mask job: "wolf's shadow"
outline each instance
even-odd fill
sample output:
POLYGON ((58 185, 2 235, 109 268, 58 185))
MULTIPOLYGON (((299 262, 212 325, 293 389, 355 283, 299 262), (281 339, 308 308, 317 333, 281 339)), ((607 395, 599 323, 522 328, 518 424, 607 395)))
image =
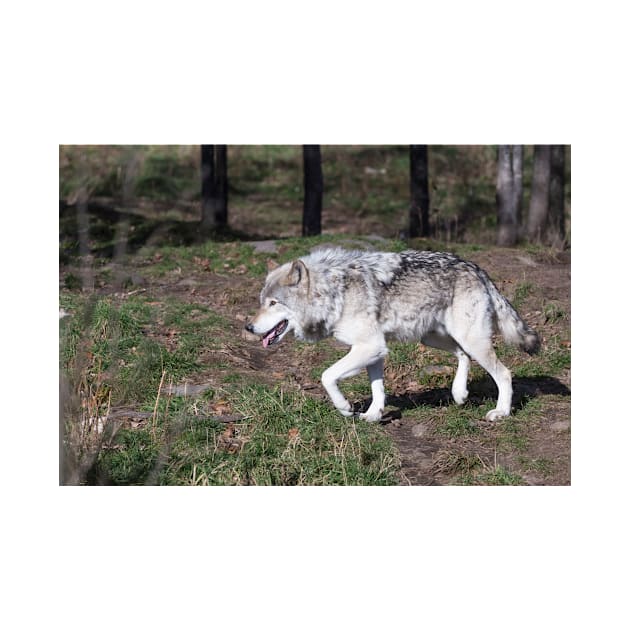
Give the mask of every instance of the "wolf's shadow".
MULTIPOLYGON (((439 407, 455 404, 449 388, 439 387, 420 392, 412 392, 401 395, 387 395, 387 405, 397 409, 386 413, 383 419, 385 422, 401 417, 402 412, 422 406, 439 407)), ((551 395, 570 396, 571 390, 555 377, 529 377, 513 378, 513 398, 512 405, 516 411, 522 409, 532 400, 542 395, 551 395)), ((489 398, 496 398, 498 393, 494 381, 488 376, 471 380, 468 386, 469 392, 468 403, 481 404, 489 398)), ((367 398, 361 404, 361 410, 365 411, 369 405, 371 399, 367 398)))

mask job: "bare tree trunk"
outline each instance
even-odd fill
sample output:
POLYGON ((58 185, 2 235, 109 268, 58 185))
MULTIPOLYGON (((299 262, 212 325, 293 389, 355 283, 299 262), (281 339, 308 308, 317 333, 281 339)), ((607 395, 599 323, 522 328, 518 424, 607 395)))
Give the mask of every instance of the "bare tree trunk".
POLYGON ((79 243, 80 264, 81 272, 82 290, 90 292, 94 290, 93 257, 90 249, 89 240, 90 231, 88 209, 88 194, 85 187, 81 186, 76 207, 77 225, 77 235, 79 243))
POLYGON ((201 155, 202 211, 201 226, 204 231, 208 231, 225 228, 227 224, 227 145, 201 145, 201 155))
POLYGON ((530 241, 535 242, 541 242, 545 234, 547 226, 549 211, 550 167, 550 159, 551 149, 550 145, 535 145, 534 150, 534 158, 532 183, 527 230, 527 234, 530 241))
POLYGON ((321 158, 321 151, 319 145, 303 145, 304 196, 302 231, 302 236, 311 236, 321 234, 321 217, 323 201, 323 178, 321 158))
POLYGON ((512 246, 516 244, 519 234, 520 219, 522 212, 522 165, 523 149, 522 145, 500 145, 498 149, 497 174, 497 187, 496 192, 498 225, 497 236, 497 245, 502 246, 512 246))
POLYGON ((513 145, 512 150, 512 170, 514 183, 514 187, 513 191, 514 199, 517 228, 517 241, 521 236, 520 232, 522 228, 523 222, 523 161, 524 149, 523 145, 513 145))
POLYGON ((430 200, 429 195, 428 172, 428 145, 410 145, 410 194, 411 198, 409 218, 409 235, 411 238, 419 236, 425 237, 429 235, 429 204, 430 200))
POLYGON ((565 229, 564 191, 565 150, 564 145, 552 145, 550 157, 550 178, 549 201, 549 218, 548 241, 552 246, 560 248, 564 246, 566 234, 565 229))
POLYGON ((227 164, 227 145, 216 145, 215 153, 216 165, 215 176, 216 174, 216 189, 218 201, 217 204, 217 223, 223 227, 227 226, 228 218, 228 187, 227 164))

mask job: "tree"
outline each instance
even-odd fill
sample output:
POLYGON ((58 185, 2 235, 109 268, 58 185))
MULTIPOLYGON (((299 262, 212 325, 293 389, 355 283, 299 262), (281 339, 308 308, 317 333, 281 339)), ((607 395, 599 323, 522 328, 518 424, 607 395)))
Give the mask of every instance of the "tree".
POLYGON ((427 145, 410 145, 410 194, 411 198, 409 218, 409 236, 414 237, 421 236, 425 237, 429 235, 429 195, 428 172, 428 149, 427 145))
POLYGON ((321 218, 323 199, 323 179, 321 159, 321 151, 319 145, 303 145, 304 194, 302 233, 303 236, 311 236, 321 234, 321 218))
POLYGON ((549 208, 549 222, 547 234, 547 241, 552 245, 558 247, 563 247, 566 238, 565 227, 564 196, 565 149, 564 145, 551 145, 550 160, 549 208))
POLYGON ((227 145, 201 145, 201 155, 202 211, 201 226, 205 230, 221 229, 227 227, 227 145))
POLYGON ((535 145, 534 150, 534 159, 530 202, 527 226, 527 234, 530 241, 540 242, 545 234, 547 227, 549 211, 549 199, 551 172, 550 164, 551 152, 551 145, 535 145))
POLYGON ((497 215, 498 221, 497 242, 499 246, 514 246, 519 239, 519 227, 521 223, 523 186, 523 145, 500 145, 498 149, 496 196, 497 204, 497 215))

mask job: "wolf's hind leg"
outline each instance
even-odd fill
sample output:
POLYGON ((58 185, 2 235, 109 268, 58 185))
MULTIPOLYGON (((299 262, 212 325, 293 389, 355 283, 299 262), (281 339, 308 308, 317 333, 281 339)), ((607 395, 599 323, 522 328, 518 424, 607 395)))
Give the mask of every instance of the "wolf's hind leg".
POLYGON ((468 397, 467 381, 470 364, 470 360, 468 356, 461 348, 457 347, 455 354, 458 359, 458 365, 455 377, 452 386, 452 394, 456 404, 460 405, 464 404, 468 397))
POLYGON ((488 412, 485 416, 486 420, 493 421, 503 417, 509 416, 511 411, 512 391, 512 380, 510 371, 497 357, 490 339, 478 336, 472 338, 461 344, 467 353, 483 367, 490 375, 496 383, 498 390, 498 398, 496 408, 488 412))
POLYGON ((374 363, 367 366, 367 370, 371 383, 372 401, 369 407, 365 413, 360 414, 360 418, 370 422, 375 422, 381 420, 385 405, 385 393, 383 380, 384 372, 384 359, 381 358, 374 363))
POLYGON ((470 358, 462 349, 453 338, 448 335, 432 332, 425 335, 422 339, 422 343, 429 346, 454 353, 458 359, 458 365, 455 377, 452 386, 451 391, 456 404, 460 405, 464 404, 468 397, 467 381, 470 364, 470 358))

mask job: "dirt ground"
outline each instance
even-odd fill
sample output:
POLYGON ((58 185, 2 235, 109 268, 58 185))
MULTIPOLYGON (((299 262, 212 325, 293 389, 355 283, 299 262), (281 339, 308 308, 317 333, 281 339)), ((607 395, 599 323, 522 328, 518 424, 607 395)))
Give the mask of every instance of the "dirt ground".
MULTIPOLYGON (((537 401, 537 413, 518 425, 518 443, 506 443, 507 425, 485 422, 480 418, 477 424, 479 430, 472 435, 449 437, 435 431, 426 413, 419 420, 414 411, 420 405, 438 408, 454 404, 447 387, 424 387, 386 372, 387 411, 383 426, 398 448, 401 460, 400 483, 416 485, 443 485, 465 482, 466 471, 511 471, 524 483, 531 485, 570 485, 570 366, 548 375, 514 378, 514 397, 515 417, 526 402, 537 401)), ((210 369, 194 376, 194 382, 220 385, 226 375, 238 372, 243 378, 302 389, 309 395, 325 398, 323 388, 312 376, 314 367, 331 363, 331 354, 338 346, 327 340, 306 349, 289 338, 277 346, 264 350, 260 344, 244 339, 241 333, 246 319, 256 308, 262 280, 215 274, 201 270, 184 278, 147 287, 151 292, 174 295, 209 306, 231 321, 231 334, 204 357, 210 369)), ((554 343, 570 349, 570 253, 528 253, 522 250, 488 248, 465 256, 486 270, 506 296, 513 299, 519 286, 529 288, 519 304, 519 312, 541 336, 543 344, 554 343), (553 304, 560 317, 550 317, 547 304, 553 304)), ((470 383, 470 408, 497 392, 486 380, 470 383)))

